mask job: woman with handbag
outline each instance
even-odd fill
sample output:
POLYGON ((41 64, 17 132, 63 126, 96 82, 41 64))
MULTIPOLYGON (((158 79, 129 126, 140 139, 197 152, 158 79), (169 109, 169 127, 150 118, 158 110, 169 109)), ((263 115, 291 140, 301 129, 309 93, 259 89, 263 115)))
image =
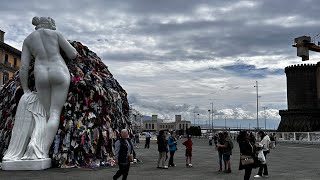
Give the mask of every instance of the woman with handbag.
POLYGON ((244 180, 249 180, 252 172, 252 168, 255 168, 259 166, 257 158, 255 145, 250 142, 250 138, 248 133, 246 132, 248 131, 241 131, 237 139, 238 139, 239 146, 240 150, 240 157, 239 170, 241 170, 245 169, 245 171, 244 180))

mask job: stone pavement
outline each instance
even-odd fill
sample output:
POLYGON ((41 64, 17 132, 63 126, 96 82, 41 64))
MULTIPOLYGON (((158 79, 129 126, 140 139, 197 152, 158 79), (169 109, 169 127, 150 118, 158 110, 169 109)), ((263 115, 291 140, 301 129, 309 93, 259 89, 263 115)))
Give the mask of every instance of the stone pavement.
MULTIPOLYGON (((144 142, 140 141, 139 147, 136 151, 142 163, 132 165, 129 174, 128 180, 165 180, 163 179, 173 180, 243 180, 244 171, 238 171, 239 157, 239 149, 235 141, 232 159, 232 174, 226 174, 222 172, 218 172, 218 157, 217 152, 213 147, 208 145, 208 140, 193 138, 194 145, 193 148, 193 167, 189 168, 185 167, 184 147, 181 143, 185 139, 179 140, 178 147, 175 157, 175 163, 177 166, 165 170, 156 168, 157 159, 158 155, 156 143, 152 140, 150 149, 143 149, 144 142)), ((320 165, 320 146, 312 145, 286 144, 279 144, 276 149, 272 149, 268 157, 269 179, 276 180, 316 180, 320 179, 320 173, 319 169, 320 165)), ((90 169, 50 169, 42 171, 4 171, 0 170, 0 180, 22 179, 43 180, 59 179, 68 180, 80 180, 111 179, 117 170, 117 167, 109 167, 105 168, 92 170, 90 169)), ((254 169, 251 178, 257 173, 258 169, 254 169)))

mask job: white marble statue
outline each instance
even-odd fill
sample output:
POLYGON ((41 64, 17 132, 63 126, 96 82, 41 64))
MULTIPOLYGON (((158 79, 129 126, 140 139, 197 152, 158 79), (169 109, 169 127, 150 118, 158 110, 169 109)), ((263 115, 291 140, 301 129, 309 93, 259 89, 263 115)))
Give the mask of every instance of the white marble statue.
POLYGON ((61 110, 66 100, 70 83, 70 74, 65 62, 60 53, 60 48, 64 51, 68 58, 73 59, 77 57, 77 51, 71 45, 62 35, 61 33, 56 31, 55 21, 49 17, 33 17, 32 24, 36 26, 36 30, 25 38, 22 49, 20 73, 19 75, 24 94, 21 99, 18 106, 15 122, 9 147, 4 157, 2 166, 4 167, 5 163, 9 161, 22 161, 48 158, 49 149, 53 141, 59 126, 61 110), (29 65, 33 56, 35 59, 34 69, 35 83, 37 92, 31 92, 28 86, 29 65))

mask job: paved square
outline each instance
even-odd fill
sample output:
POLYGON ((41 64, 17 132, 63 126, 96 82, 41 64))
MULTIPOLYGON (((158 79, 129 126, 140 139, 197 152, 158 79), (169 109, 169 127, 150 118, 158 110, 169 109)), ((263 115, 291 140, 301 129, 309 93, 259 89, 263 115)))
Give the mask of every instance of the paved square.
MULTIPOLYGON (((213 147, 208 145, 208 140, 193 138, 194 145, 193 148, 193 167, 189 168, 185 167, 185 160, 184 153, 185 147, 181 144, 184 139, 178 141, 178 150, 175 156, 175 163, 178 166, 167 169, 169 170, 157 169, 156 166, 158 155, 157 144, 152 140, 150 149, 144 149, 144 141, 140 141, 139 148, 135 150, 142 162, 131 166, 128 179, 131 180, 163 180, 165 179, 172 180, 243 180, 244 171, 238 171, 239 159, 239 148, 235 141, 232 159, 232 174, 226 174, 222 172, 218 172, 218 153, 213 147)), ((320 173, 319 169, 320 165, 320 146, 310 145, 288 144, 279 144, 276 149, 272 149, 268 157, 269 179, 276 180, 316 180, 320 179, 320 173)), ((109 167, 105 168, 92 170, 90 169, 50 169, 42 171, 0 171, 0 179, 8 180, 15 179, 49 180, 53 179, 78 180, 112 179, 112 177, 118 169, 117 167, 109 167)), ((251 178, 257 173, 258 169, 254 169, 251 178)))

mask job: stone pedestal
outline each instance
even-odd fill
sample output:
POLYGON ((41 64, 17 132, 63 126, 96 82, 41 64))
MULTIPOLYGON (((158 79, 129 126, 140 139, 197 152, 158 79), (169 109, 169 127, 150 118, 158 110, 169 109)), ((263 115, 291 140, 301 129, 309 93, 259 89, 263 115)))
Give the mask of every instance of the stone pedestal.
POLYGON ((51 158, 45 158, 45 159, 27 160, 6 161, 3 161, 2 164, 2 170, 43 170, 51 167, 51 158))

